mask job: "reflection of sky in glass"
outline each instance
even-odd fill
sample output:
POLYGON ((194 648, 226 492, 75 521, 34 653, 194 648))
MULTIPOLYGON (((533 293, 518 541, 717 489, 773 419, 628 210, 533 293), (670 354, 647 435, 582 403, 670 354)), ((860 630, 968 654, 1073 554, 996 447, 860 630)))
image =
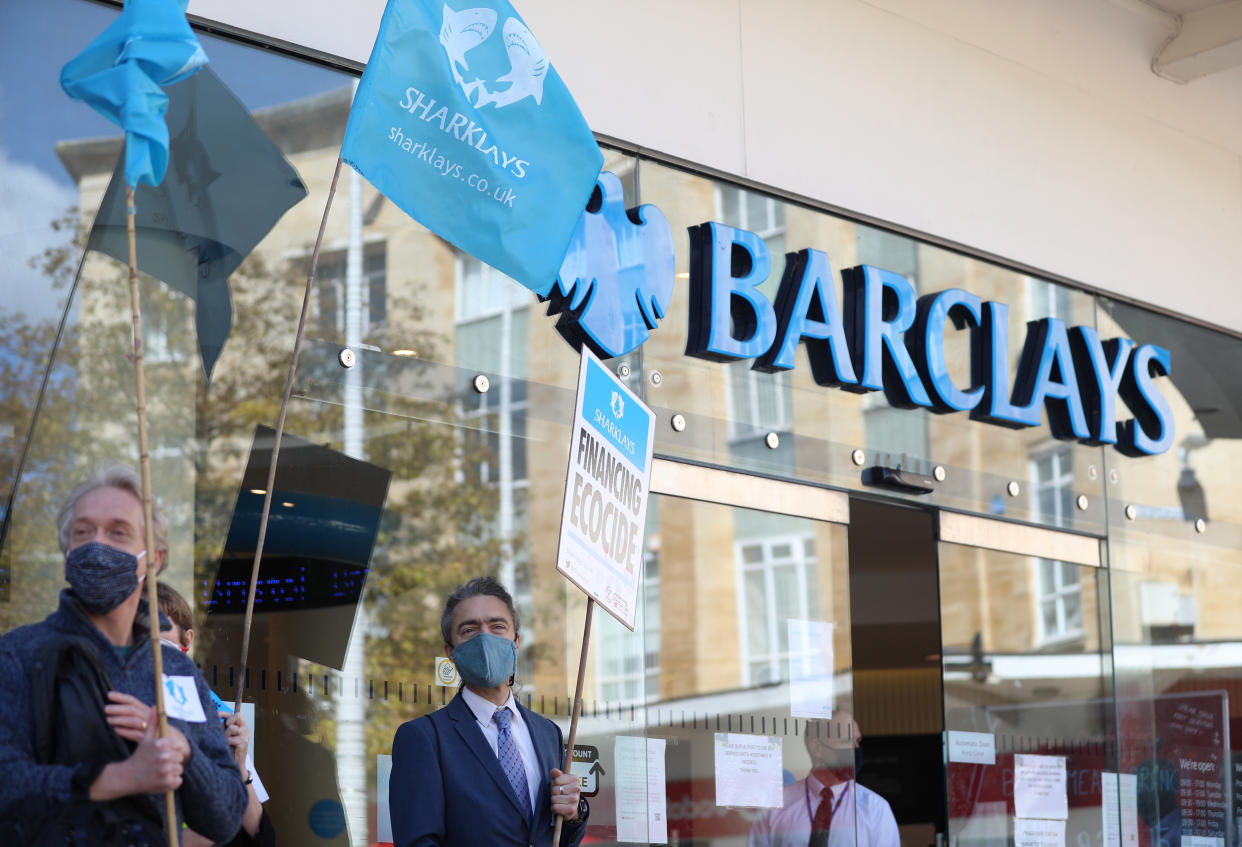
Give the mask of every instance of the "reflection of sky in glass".
MULTIPOLYGON (((61 68, 116 17, 117 9, 80 0, 40 0, 5 3, 0 31, 0 256, 4 257, 4 272, 0 279, 0 308, 45 317, 59 310, 56 293, 47 291, 46 281, 27 266, 27 260, 64 239, 47 225, 77 203, 74 182, 57 157, 55 147, 60 141, 118 134, 120 129, 82 103, 68 99, 58 84, 61 68)), ((217 73, 251 110, 299 99, 348 84, 348 76, 264 50, 236 45, 201 33, 197 34, 217 73)))
MULTIPOLYGON (((12 4, 5 10, 5 25, 0 36, 0 146, 11 160, 31 164, 67 185, 72 183, 54 155, 56 141, 113 134, 117 128, 83 104, 70 100, 59 87, 60 68, 116 18, 115 9, 77 0, 41 0, 37 3, 12 4)), ((200 33, 197 34, 217 73, 249 108, 255 109, 292 100, 342 86, 349 79, 341 73, 288 58, 271 51, 245 47, 200 33)))

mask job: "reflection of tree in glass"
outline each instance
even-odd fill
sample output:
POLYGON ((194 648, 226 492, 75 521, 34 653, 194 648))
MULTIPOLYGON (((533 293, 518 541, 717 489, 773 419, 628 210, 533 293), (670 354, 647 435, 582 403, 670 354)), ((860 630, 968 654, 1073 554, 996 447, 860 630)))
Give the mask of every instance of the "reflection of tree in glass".
MULTIPOLYGON (((19 464, 22 446, 26 437, 48 356, 54 343, 57 323, 55 318, 36 319, 0 305, 0 437, 6 441, 9 448, 0 452, 0 503, 7 503, 19 464)), ((70 249, 48 250, 43 254, 29 259, 28 264, 45 275, 50 290, 67 291, 75 268, 70 262, 70 249)), ((80 241, 77 211, 70 208, 65 216, 51 222, 50 229, 63 234, 72 244, 80 241)), ((60 391, 65 374, 64 369, 51 373, 49 390, 60 391)))
MULTIPOLYGON (((133 443, 137 429, 130 341, 132 329, 125 269, 110 261, 85 264, 74 296, 78 316, 60 340, 30 443, 24 443, 56 334, 58 317, 32 320, 21 314, 0 312, 0 348, 8 351, 0 360, 0 425, 11 431, 12 450, 4 451, 0 472, 6 502, 12 485, 18 484, 3 554, 20 601, 0 607, 0 631, 42 618, 55 608, 57 592, 63 587, 62 562, 56 539, 56 510, 63 497, 95 464, 105 461, 138 461, 133 443), (119 308, 119 322, 100 318, 105 309, 119 308), (20 481, 14 479, 24 449, 26 458, 20 481), (119 431, 128 436, 118 441, 119 431)), ((66 240, 31 261, 31 266, 42 272, 52 290, 70 292, 84 241, 81 217, 72 209, 50 224, 53 230, 66 232, 66 240)), ((143 293, 156 320, 163 318, 169 304, 148 278, 143 293)))
MULTIPOLYGON (((387 752, 396 725, 429 709, 425 694, 441 644, 438 619, 447 593, 472 576, 497 573, 503 547, 495 532, 497 489, 468 471, 490 457, 491 443, 464 426, 454 388, 401 384, 400 373, 368 375, 368 384, 384 390, 384 411, 364 413, 365 459, 394 471, 365 593, 368 627, 366 666, 368 680, 392 682, 393 700, 375 699, 366 739, 372 779, 376 753, 387 752), (416 705, 407 694, 414 683, 425 691, 416 705), (398 682, 408 691, 403 703, 393 703, 398 682)), ((174 551, 193 527, 193 566, 200 656, 211 654, 217 621, 205 616, 200 590, 214 578, 256 425, 276 422, 305 280, 304 263, 265 255, 260 247, 230 277, 235 322, 209 385, 204 385, 195 336, 193 302, 141 274, 153 478, 168 514, 174 551)), ((0 603, 0 631, 45 617, 63 584, 54 513, 65 493, 96 463, 111 459, 136 463, 136 419, 126 267, 92 252, 87 256, 76 295, 77 321, 61 344, 20 487, 9 550, 17 561, 21 603, 0 603)), ((0 426, 13 426, 15 440, 23 438, 56 325, 0 312, 0 349, 24 353, 0 357, 0 426)), ((340 371, 317 375, 305 351, 286 427, 290 433, 342 450, 343 414, 339 393, 340 371), (318 377, 317 386, 336 385, 337 396, 301 389, 318 377)), ((385 349, 395 346, 417 349, 423 362, 445 361, 446 342, 431 329, 421 304, 424 294, 410 281, 387 286, 384 323, 371 329, 366 341, 385 349)), ((73 242, 47 252, 39 262, 51 285, 69 286, 81 255, 83 235, 76 213, 57 224, 78 227, 73 242)), ((312 734, 330 745, 335 737, 332 700, 315 686, 319 718, 312 734)), ((16 449, 0 457, 0 484, 13 478, 16 449)), ((293 666, 322 680, 327 669, 301 662, 293 666)), ((266 664, 265 647, 257 644, 251 659, 266 664)), ((171 562, 183 579, 188 562, 171 562)), ((522 540, 513 538, 511 548, 523 550, 522 540)), ((219 645, 230 653, 238 644, 219 645)))
MULTIPOLYGON (((497 573, 502 545, 493 530, 498 498, 494 487, 461 470, 478 464, 488 446, 461 427, 456 396, 420 383, 404 385, 400 373, 370 372, 365 381, 383 392, 382 400, 368 396, 363 421, 365 460, 393 471, 364 597, 368 627, 365 687, 391 682, 392 698, 387 705, 377 694, 366 728, 368 767, 374 780, 375 753, 388 752, 396 725, 428 709, 425 695, 415 705, 408 694, 411 684, 429 685, 436 656, 442 653, 438 622, 443 601, 452 588, 475 575, 497 573), (395 703, 399 681, 407 693, 404 703, 395 703), (386 411, 370 411, 373 399, 386 411)), ((256 424, 275 425, 306 274, 305 262, 293 260, 273 270, 257 253, 246 260, 231 280, 235 311, 234 327, 209 387, 198 386, 196 406, 196 585, 213 578, 256 424)), ((308 351, 317 341, 308 337, 300 362, 297 387, 289 408, 286 431, 343 450, 342 374, 333 357, 321 373, 308 351)), ((367 341, 386 350, 397 346, 417 349, 423 362, 436 362, 446 342, 430 329, 421 304, 425 295, 412 284, 387 285, 386 322, 368 332, 367 341)), ((315 677, 314 699, 318 707, 314 735, 330 745, 336 736, 333 697, 324 693, 323 679, 340 677, 334 669, 299 661, 296 670, 315 677)), ((368 357, 382 371, 387 357, 368 357)), ((313 311, 307 325, 319 325, 313 311)))
MULTIPOLYGON (((0 310, 0 395, 0 431, 7 448, 0 451, 0 510, 8 503, 46 363, 56 332, 55 320, 29 321, 25 315, 0 310)), ((56 484, 69 451, 33 454, 26 462, 22 484, 0 556, 0 567, 10 580, 14 564, 23 558, 23 566, 34 569, 36 560, 55 570, 55 532, 56 484), (15 556, 15 550, 30 551, 32 547, 41 548, 42 555, 15 556)), ((55 590, 28 594, 47 579, 32 583, 24 571, 17 587, 17 601, 0 604, 0 631, 34 620, 54 607, 55 590), (34 607, 34 614, 25 612, 28 607, 34 607)), ((73 393, 72 369, 59 366, 49 375, 48 398, 69 398, 73 393)), ((52 421, 45 436, 68 447, 77 434, 58 421, 52 421)), ((63 343, 74 344, 72 334, 63 343)), ((7 592, 0 593, 7 600, 11 600, 7 592)))

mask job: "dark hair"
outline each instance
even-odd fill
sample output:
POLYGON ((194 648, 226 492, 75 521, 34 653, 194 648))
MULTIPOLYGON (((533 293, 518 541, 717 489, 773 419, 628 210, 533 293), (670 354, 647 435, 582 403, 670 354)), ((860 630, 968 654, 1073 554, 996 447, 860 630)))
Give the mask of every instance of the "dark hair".
POLYGON ((514 634, 518 633, 520 626, 519 616, 510 594, 501 583, 491 577, 477 577, 457 587, 447 599, 441 621, 441 633, 445 644, 451 644, 451 628, 453 612, 460 602, 476 596, 493 596, 504 602, 513 620, 514 634))
POLYGON ((165 582, 158 582, 157 587, 157 593, 159 610, 184 632, 194 628, 192 612, 189 605, 182 595, 165 582))

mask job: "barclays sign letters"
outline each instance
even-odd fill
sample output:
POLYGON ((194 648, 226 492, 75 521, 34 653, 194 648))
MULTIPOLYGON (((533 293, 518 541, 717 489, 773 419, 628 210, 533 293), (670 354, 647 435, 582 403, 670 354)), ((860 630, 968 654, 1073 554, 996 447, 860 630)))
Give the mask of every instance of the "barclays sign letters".
MULTIPOLYGON (((754 370, 773 372, 793 369, 798 346, 805 346, 814 382, 856 392, 884 391, 888 402, 898 408, 925 408, 935 413, 968 412, 973 419, 1013 428, 1038 427, 1045 409, 1053 437, 1095 445, 1111 444, 1130 457, 1167 452, 1175 437, 1171 409, 1155 381, 1171 372, 1168 350, 1122 338, 1101 340, 1094 328, 1046 318, 1029 322, 1016 371, 1010 374, 1009 306, 954 288, 917 297, 912 282, 902 275, 867 265, 842 270, 839 299, 827 254, 811 248, 787 254, 775 304, 757 289, 773 270, 766 242, 752 232, 713 222, 690 227, 689 321, 686 354, 718 362, 752 359, 754 370), (960 386, 951 381, 945 355, 945 334, 949 326, 970 333, 970 385, 960 386), (1134 416, 1119 422, 1118 397, 1134 416)), ((584 214, 549 298, 549 314, 561 314, 556 328, 576 348, 585 343, 601 358, 620 356, 640 346, 665 314, 675 274, 671 230, 661 211, 648 204, 625 212, 618 178, 603 172, 592 204, 584 214)))

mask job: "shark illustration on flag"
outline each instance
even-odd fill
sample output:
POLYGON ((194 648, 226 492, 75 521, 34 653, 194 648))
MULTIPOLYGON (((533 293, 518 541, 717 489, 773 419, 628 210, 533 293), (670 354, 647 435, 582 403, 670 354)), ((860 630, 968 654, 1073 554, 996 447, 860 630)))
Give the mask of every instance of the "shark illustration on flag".
POLYGON ((533 33, 506 0, 471 0, 468 8, 455 9, 441 0, 389 0, 369 62, 357 89, 342 149, 342 158, 408 214, 456 247, 486 262, 538 294, 546 295, 553 285, 577 223, 593 190, 604 159, 585 119, 533 33))

